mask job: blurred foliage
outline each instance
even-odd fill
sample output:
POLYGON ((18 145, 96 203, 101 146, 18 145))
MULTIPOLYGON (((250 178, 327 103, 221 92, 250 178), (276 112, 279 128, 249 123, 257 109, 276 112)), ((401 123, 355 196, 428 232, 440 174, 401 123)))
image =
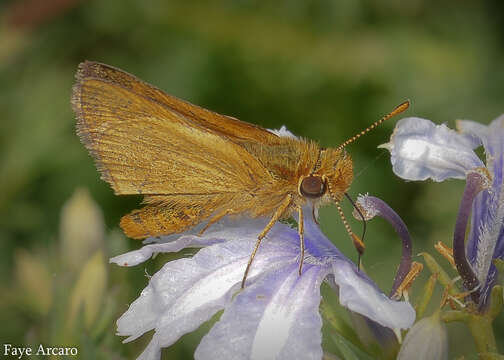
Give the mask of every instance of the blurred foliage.
MULTIPOLYGON (((153 272, 171 257, 162 256, 140 268, 118 269, 105 263, 107 258, 140 245, 121 236, 117 226, 120 216, 137 206, 140 198, 116 198, 107 184, 101 181, 92 161, 74 133, 74 120, 69 101, 76 65, 87 58, 120 67, 174 95, 210 109, 273 129, 285 124, 295 134, 319 140, 324 146, 336 146, 409 97, 413 104, 408 114, 452 124, 455 118, 467 118, 487 123, 504 111, 504 4, 500 1, 399 1, 395 0, 287 1, 137 1, 17 0, 0 3, 0 237, 0 269, 3 277, 0 316, 0 340, 17 344, 44 342, 48 344, 77 343, 88 358, 130 358, 139 353, 147 338, 125 345, 114 334, 115 320, 146 284, 144 271, 153 272), (72 196, 78 187, 86 187, 104 213, 104 228, 101 212, 82 189, 72 196)), ((356 177, 350 195, 368 192, 385 200, 405 219, 415 240, 415 253, 431 249, 436 241, 450 242, 463 183, 454 181, 437 184, 403 182, 392 174, 388 155, 375 147, 388 140, 395 121, 390 121, 348 148, 355 160, 356 177)), ((386 292, 390 288, 401 248, 392 229, 379 220, 369 223, 365 268, 386 292)), ((356 257, 339 221, 334 207, 323 208, 320 219, 325 232, 351 257, 356 257)), ((466 330, 450 323, 451 357, 476 353, 466 330)), ((199 339, 208 327, 184 337, 165 353, 172 358, 190 358, 199 339)), ((496 321, 499 346, 504 349, 504 321, 496 321)), ((423 288, 419 285, 413 288, 413 298, 423 288)), ((424 283, 429 274, 423 274, 419 282, 424 283)))

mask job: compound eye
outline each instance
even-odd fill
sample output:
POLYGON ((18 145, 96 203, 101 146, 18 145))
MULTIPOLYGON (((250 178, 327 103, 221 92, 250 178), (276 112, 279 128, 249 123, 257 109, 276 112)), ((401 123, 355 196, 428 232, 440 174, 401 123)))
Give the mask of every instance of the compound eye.
POLYGON ((325 192, 325 185, 320 176, 307 176, 302 180, 300 188, 302 195, 312 198, 316 198, 322 196, 325 192))

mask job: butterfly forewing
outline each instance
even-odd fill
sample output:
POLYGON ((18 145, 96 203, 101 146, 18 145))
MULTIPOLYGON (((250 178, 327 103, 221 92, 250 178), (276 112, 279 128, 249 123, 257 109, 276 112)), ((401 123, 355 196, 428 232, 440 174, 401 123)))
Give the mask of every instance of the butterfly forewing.
POLYGON ((190 126, 191 122, 184 116, 154 101, 148 101, 134 93, 116 84, 93 78, 81 78, 74 89, 74 107, 79 117, 78 132, 83 142, 93 155, 104 179, 110 183, 117 194, 203 194, 227 192, 240 192, 254 187, 268 173, 246 150, 221 136, 200 127, 190 126))
POLYGON ((207 131, 213 131, 230 138, 245 140, 251 140, 257 142, 269 144, 274 144, 281 141, 281 138, 270 132, 256 125, 244 122, 232 117, 219 114, 190 103, 172 96, 153 86, 146 83, 134 76, 111 66, 95 62, 88 61, 81 64, 77 75, 81 79, 96 79, 117 85, 147 100, 156 102, 186 117, 189 122, 192 122, 192 126, 201 126, 207 131))

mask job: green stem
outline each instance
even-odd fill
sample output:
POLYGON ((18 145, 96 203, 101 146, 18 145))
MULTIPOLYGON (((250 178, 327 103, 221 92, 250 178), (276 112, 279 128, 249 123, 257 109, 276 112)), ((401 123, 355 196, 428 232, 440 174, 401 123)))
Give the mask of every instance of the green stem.
POLYGON ((467 323, 474 339, 477 349, 479 353, 497 353, 497 348, 494 334, 492 326, 492 320, 490 317, 483 315, 471 315, 467 323))
POLYGON ((499 354, 493 353, 479 353, 479 359, 482 360, 504 360, 504 356, 499 354))
POLYGON ((485 314, 473 314, 463 311, 454 310, 443 312, 441 316, 443 321, 448 322, 458 321, 466 323, 470 330, 475 342, 479 354, 488 353, 496 353, 498 352, 492 325, 493 318, 485 314))
POLYGON ((503 291, 504 291, 502 286, 501 285, 497 285, 493 287, 491 294, 491 300, 489 308, 487 314, 492 320, 494 319, 499 315, 502 310, 504 303, 503 291))
POLYGON ((435 273, 430 276, 430 277, 428 281, 425 285, 422 292, 422 296, 416 307, 417 315, 417 320, 423 317, 423 315, 431 299, 434 289, 436 283, 439 275, 439 273, 435 273))
POLYGON ((503 355, 499 355, 493 330, 492 323, 495 318, 500 312, 503 306, 502 296, 503 290, 501 286, 496 286, 492 289, 491 300, 489 310, 485 313, 472 313, 465 310, 453 310, 443 312, 441 316, 444 322, 451 322, 456 321, 466 323, 470 330, 476 345, 476 347, 482 359, 501 359, 503 355))
POLYGON ((438 280, 443 286, 447 288, 450 295, 455 295, 459 292, 457 287, 449 276, 446 272, 436 261, 430 254, 423 252, 418 255, 423 256, 425 262, 432 274, 438 274, 438 280))
POLYGON ((455 310, 449 310, 451 311, 446 311, 441 314, 441 319, 445 322, 455 322, 453 321, 462 322, 468 322, 469 318, 471 315, 468 313, 463 311, 455 310))

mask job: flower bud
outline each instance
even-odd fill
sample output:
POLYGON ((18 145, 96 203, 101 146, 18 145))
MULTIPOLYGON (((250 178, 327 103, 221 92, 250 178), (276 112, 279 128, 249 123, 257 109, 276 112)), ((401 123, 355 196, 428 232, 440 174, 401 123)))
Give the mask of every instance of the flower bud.
POLYGON ((414 359, 421 360, 440 359, 440 360, 448 358, 448 343, 446 325, 441 321, 438 311, 434 315, 424 318, 415 324, 407 334, 401 347, 397 360, 414 359))

